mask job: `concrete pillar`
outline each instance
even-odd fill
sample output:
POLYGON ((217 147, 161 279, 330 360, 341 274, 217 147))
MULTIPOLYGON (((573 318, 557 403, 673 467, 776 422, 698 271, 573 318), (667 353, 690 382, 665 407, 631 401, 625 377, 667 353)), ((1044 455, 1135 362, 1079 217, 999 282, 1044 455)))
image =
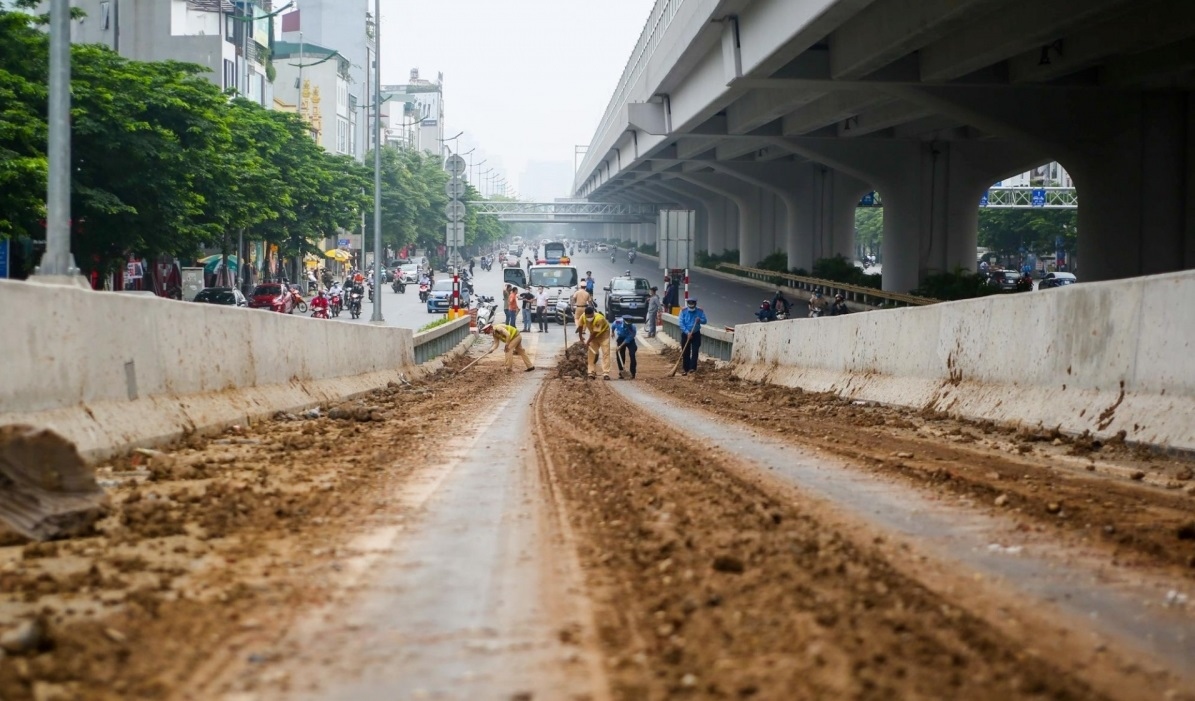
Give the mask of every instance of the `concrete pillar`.
POLYGON ((900 88, 902 98, 920 103, 992 133, 1033 144, 1066 167, 1075 180, 1079 203, 1078 263, 1081 279, 1094 281, 1195 268, 1195 95, 1189 92, 1091 90, 1086 88, 1008 86, 982 91, 952 89, 945 86, 900 88))
POLYGON ((738 236, 739 264, 745 266, 753 266, 761 259, 760 222, 760 209, 758 205, 759 189, 732 176, 713 173, 684 173, 676 176, 700 186, 733 202, 738 210, 738 236))
MULTIPOLYGON (((853 183, 844 179, 841 193, 834 194, 824 202, 830 211, 836 211, 843 219, 860 182, 874 182, 884 204, 883 290, 908 293, 930 272, 947 272, 959 268, 975 270, 979 199, 984 190, 1001 177, 1021 172, 1045 159, 1039 148, 997 140, 924 142, 915 140, 831 139, 794 138, 777 141, 798 154, 826 164, 857 180, 853 183)), ((846 234, 830 226, 827 251, 845 243, 846 234)))
POLYGON ((682 204, 697 212, 697 222, 694 245, 698 251, 705 251, 715 254, 725 251, 725 231, 721 223, 722 212, 727 200, 697 186, 677 179, 666 180, 654 181, 654 185, 660 193, 670 194, 682 204))
MULTIPOLYGON (((785 250, 789 257, 789 268, 793 267, 792 261, 794 247, 799 238, 799 222, 800 211, 795 180, 795 166, 791 164, 744 162, 712 162, 710 166, 717 171, 736 178, 758 189, 759 195, 774 198, 773 205, 778 205, 782 212, 775 216, 771 226, 761 226, 759 238, 759 260, 777 250, 785 250)), ((763 203, 753 205, 758 209, 763 203)))

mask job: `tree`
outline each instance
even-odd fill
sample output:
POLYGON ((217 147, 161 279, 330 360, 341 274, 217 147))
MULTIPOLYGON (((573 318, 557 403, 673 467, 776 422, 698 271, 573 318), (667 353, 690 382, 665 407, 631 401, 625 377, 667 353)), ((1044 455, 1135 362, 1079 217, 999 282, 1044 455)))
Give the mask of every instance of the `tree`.
POLYGON ((43 219, 48 167, 45 149, 47 135, 46 120, 47 90, 44 76, 48 75, 48 41, 45 35, 30 27, 31 17, 23 13, 0 10, 0 45, 6 48, 0 55, 0 240, 28 233, 43 219))
POLYGON ((865 253, 874 254, 879 254, 883 235, 883 209, 879 207, 860 207, 855 210, 856 242, 857 249, 865 253))
POLYGON ((1041 253, 1055 250, 1056 239, 1061 236, 1064 250, 1074 251, 1077 240, 1077 210, 1070 210, 1037 208, 1033 209, 984 209, 980 211, 979 218, 978 242, 981 247, 989 248, 1001 257, 1017 256, 1022 248, 1031 253, 1041 253))

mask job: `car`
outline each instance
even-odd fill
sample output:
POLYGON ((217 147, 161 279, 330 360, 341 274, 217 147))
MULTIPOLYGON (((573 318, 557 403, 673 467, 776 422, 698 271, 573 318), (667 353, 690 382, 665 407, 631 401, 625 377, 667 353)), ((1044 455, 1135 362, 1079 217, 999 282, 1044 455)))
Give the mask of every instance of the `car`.
POLYGON ((520 267, 520 260, 519 256, 512 254, 507 253, 503 258, 503 263, 504 267, 520 267))
POLYGON ((1017 284, 1021 277, 1021 273, 1009 270, 996 270, 989 273, 987 281, 987 285, 997 287, 1003 292, 1008 292, 1017 291, 1017 284))
POLYGON ((264 283, 256 286, 249 296, 249 308, 262 309, 289 314, 294 311, 295 303, 292 295, 285 289, 281 283, 264 283))
POLYGON ((406 263, 399 266, 398 270, 401 275, 404 282, 409 283, 418 283, 420 265, 413 263, 406 263))
POLYGON ((1052 272, 1046 274, 1039 284, 1037 289, 1047 289, 1066 286, 1077 283, 1077 279, 1074 274, 1066 272, 1052 272))
POLYGON ((646 320, 646 310, 651 284, 646 278, 624 276, 613 279, 609 285, 602 289, 606 292, 604 309, 605 315, 611 319, 620 316, 646 320))
POLYGON ((607 250, 607 245, 604 243, 599 243, 596 247, 596 251, 599 252, 606 252, 607 250))
MULTIPOLYGON (((451 307, 451 298, 453 287, 453 282, 450 278, 436 280, 433 284, 427 300, 427 313, 446 313, 451 307)), ((467 308, 470 299, 467 288, 462 284, 460 291, 460 300, 459 304, 461 308, 467 308)))
POLYGON ((248 302, 244 295, 237 288, 223 287, 214 287, 201 290, 192 301, 196 302, 226 306, 247 307, 248 302))

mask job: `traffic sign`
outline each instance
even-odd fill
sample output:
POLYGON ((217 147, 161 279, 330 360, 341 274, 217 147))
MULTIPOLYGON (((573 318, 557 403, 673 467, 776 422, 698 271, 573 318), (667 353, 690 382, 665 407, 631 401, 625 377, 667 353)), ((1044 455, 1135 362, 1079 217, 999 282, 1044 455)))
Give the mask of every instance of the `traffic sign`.
POLYGON ((459 247, 465 245, 465 227, 463 222, 457 222, 455 223, 450 223, 446 225, 446 245, 450 247, 459 247))
POLYGON ((1034 207, 1044 207, 1046 203, 1046 191, 1043 189, 1034 189, 1031 194, 1031 205, 1034 207))
POLYGON ((859 203, 859 206, 864 207, 871 207, 875 206, 875 191, 868 193, 862 197, 859 203))
POLYGON ((449 197, 453 199, 459 199, 465 196, 466 192, 466 184, 462 179, 454 177, 446 183, 446 192, 449 197))
POLYGON ((458 177, 464 174, 467 167, 466 160, 459 155, 454 154, 445 161, 445 169, 454 177, 458 177))
POLYGON ((979 206, 982 207, 987 207, 989 203, 989 191, 985 191, 981 196, 979 206))
POLYGON ((9 258, 10 248, 10 241, 6 239, 6 240, 0 242, 0 279, 7 279, 10 275, 10 262, 9 258))
POLYGON ((350 239, 346 238, 338 238, 338 247, 350 247, 350 239))
POLYGON ((466 207, 463 202, 454 199, 447 203, 444 210, 447 217, 450 222, 460 222, 464 220, 466 216, 466 207))

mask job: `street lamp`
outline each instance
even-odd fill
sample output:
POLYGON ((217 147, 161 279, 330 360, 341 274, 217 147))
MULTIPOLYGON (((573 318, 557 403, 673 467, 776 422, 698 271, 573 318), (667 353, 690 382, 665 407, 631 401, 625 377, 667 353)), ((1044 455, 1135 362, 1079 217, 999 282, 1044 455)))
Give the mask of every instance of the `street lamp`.
POLYGON ((382 187, 381 158, 382 138, 381 113, 382 100, 381 95, 380 66, 381 29, 380 0, 375 0, 374 25, 374 57, 375 61, 374 72, 374 95, 375 117, 374 121, 375 137, 374 162, 374 236, 374 301, 371 319, 372 323, 383 323, 382 305, 382 278, 381 267, 382 263, 381 228, 381 197, 382 187))
POLYGON ((480 167, 478 179, 481 186, 480 188, 481 194, 483 198, 487 196, 486 191, 486 183, 489 179, 485 177, 491 173, 494 172, 494 168, 490 168, 484 172, 480 172, 480 167))
POLYGON ((445 157, 443 151, 443 149, 447 149, 449 153, 455 152, 455 149, 450 148, 446 146, 446 143, 450 141, 454 142, 454 147, 457 139, 465 133, 463 130, 454 136, 446 139, 436 139, 442 144, 442 148, 441 156, 443 161, 445 157))
POLYGON ((474 185, 476 188, 479 183, 480 176, 481 166, 486 163, 488 159, 484 159, 479 162, 475 164, 470 163, 469 168, 471 174, 475 165, 477 169, 477 175, 473 177, 474 185))
POLYGON ((46 234, 46 250, 35 274, 49 276, 70 276, 78 273, 70 247, 71 205, 71 170, 70 81, 71 69, 70 0, 50 0, 50 39, 48 107, 48 141, 47 145, 48 165, 46 234))

